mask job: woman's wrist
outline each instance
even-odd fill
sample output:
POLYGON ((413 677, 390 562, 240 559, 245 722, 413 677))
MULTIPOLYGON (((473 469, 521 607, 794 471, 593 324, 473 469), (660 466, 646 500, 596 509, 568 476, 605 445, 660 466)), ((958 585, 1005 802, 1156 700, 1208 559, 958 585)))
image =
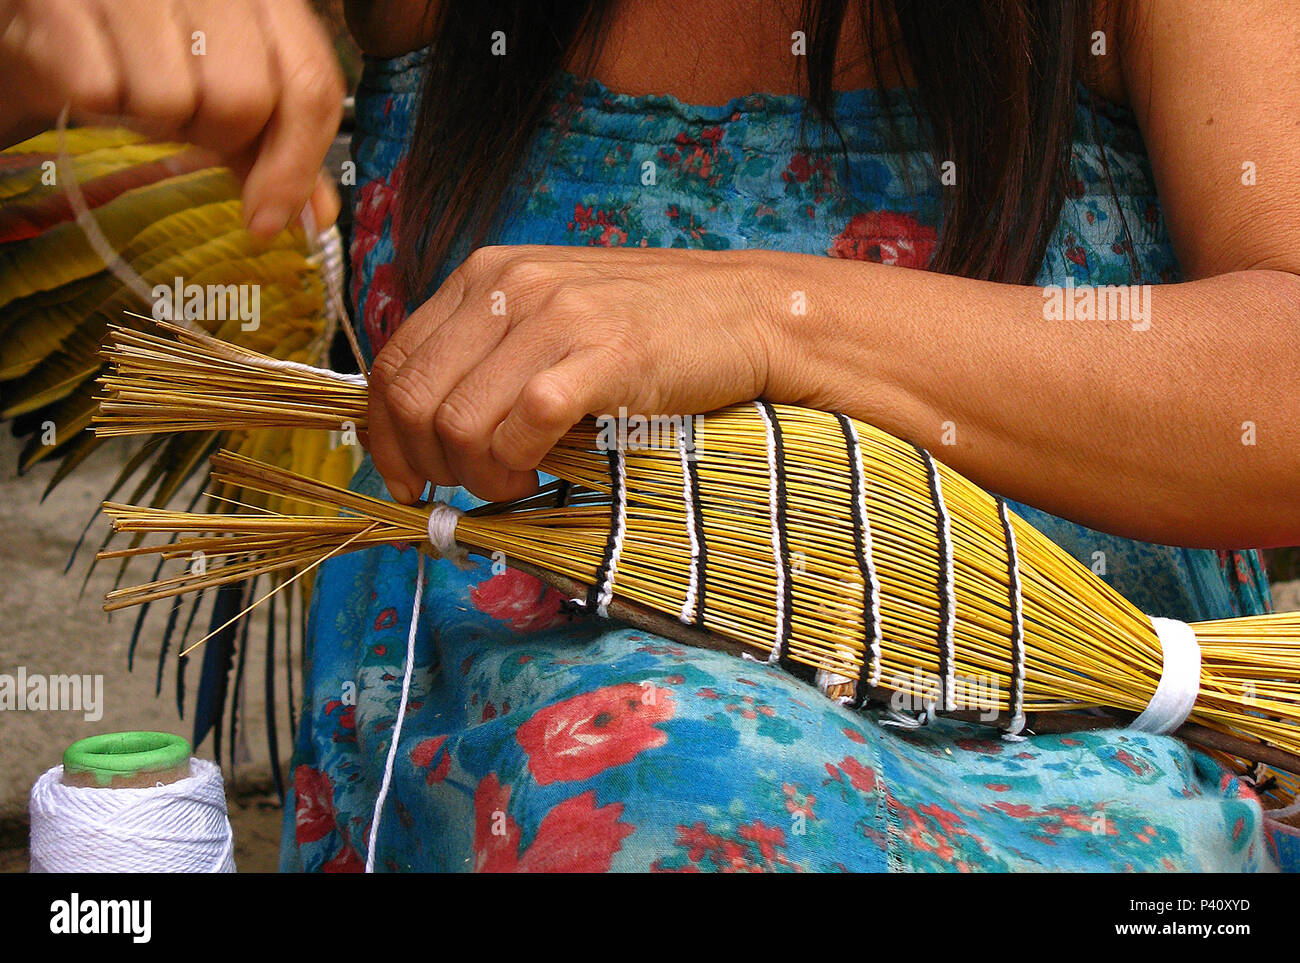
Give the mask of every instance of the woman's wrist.
POLYGON ((917 376, 926 369, 918 345, 902 312, 890 306, 899 303, 888 285, 907 269, 807 255, 775 254, 763 267, 766 338, 770 348, 765 398, 773 401, 842 412, 909 439, 937 428, 939 423, 924 395, 924 381, 917 376))

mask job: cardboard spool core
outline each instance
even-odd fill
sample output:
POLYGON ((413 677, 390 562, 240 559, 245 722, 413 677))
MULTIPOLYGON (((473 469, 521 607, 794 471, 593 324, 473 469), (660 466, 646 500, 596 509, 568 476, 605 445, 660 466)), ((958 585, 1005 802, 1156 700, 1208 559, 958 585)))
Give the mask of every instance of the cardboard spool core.
POLYGON ((191 747, 185 739, 170 733, 142 731, 99 734, 75 742, 64 752, 62 783, 69 786, 100 788, 149 788, 161 783, 170 784, 190 776, 191 747))

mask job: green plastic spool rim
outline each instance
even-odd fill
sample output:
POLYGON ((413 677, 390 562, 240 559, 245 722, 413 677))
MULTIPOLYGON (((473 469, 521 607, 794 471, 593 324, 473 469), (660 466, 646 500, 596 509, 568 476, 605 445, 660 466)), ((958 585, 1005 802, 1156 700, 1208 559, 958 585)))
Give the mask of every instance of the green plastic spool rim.
POLYGON ((188 763, 192 748, 184 738, 170 733, 146 731, 129 731, 96 735, 76 741, 65 750, 63 761, 65 771, 93 774, 97 782, 108 784, 116 777, 129 777, 143 773, 173 769, 188 763))

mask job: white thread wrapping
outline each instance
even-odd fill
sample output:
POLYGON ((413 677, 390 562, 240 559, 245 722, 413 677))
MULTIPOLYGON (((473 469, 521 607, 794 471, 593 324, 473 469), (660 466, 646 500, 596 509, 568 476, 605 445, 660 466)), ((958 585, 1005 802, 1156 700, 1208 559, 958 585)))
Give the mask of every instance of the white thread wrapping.
POLYGON ((785 574, 780 551, 781 538, 779 524, 778 474, 774 429, 766 409, 760 401, 753 404, 761 416, 765 427, 767 458, 769 471, 769 508, 772 549, 776 582, 775 593, 776 614, 773 645, 767 662, 778 663, 782 654, 782 628, 785 622, 785 574))
POLYGON ((415 657, 415 648, 422 605, 425 570, 425 555, 417 552, 417 569, 412 612, 409 630, 401 695, 383 775, 372 816, 370 835, 367 842, 366 873, 373 873, 376 855, 376 844, 384 806, 393 775, 400 737, 410 697, 415 657))
POLYGON ((860 440, 852 419, 845 418, 853 449, 851 465, 857 481, 858 501, 858 511, 862 526, 862 566, 868 574, 872 622, 869 646, 871 669, 868 681, 868 686, 877 687, 880 683, 882 672, 881 655, 882 633, 882 615, 880 605, 880 585, 874 561, 874 549, 870 521, 867 508, 866 477, 863 467, 860 440))
POLYGON ((34 784, 29 798, 31 872, 192 872, 234 873, 233 838, 227 812, 220 768, 209 761, 191 758, 189 776, 176 782, 145 788, 108 788, 65 786, 62 782, 63 766, 57 766, 44 773, 34 784))
POLYGON ((464 512, 444 502, 432 502, 427 524, 427 531, 429 542, 439 557, 455 559, 465 555, 465 549, 457 545, 455 537, 457 524, 464 512))
POLYGON ((1023 710, 1026 662, 1026 650, 1023 631, 1023 602, 1017 546, 1013 528, 1005 501, 998 499, 999 511, 1006 534, 1012 597, 1013 653, 1015 686, 1011 694, 1011 717, 1004 735, 1014 742, 1027 724, 1023 710))
POLYGON ((1130 729, 1155 734, 1173 733, 1185 723, 1193 708, 1200 689, 1201 651, 1193 629, 1188 624, 1178 620, 1152 617, 1151 622, 1157 634, 1162 650, 1163 663, 1159 683, 1145 710, 1129 725, 1130 729))
MULTIPOLYGON (((816 674, 815 681, 818 688, 825 696, 830 697, 829 689, 847 684, 852 684, 855 680, 824 669, 819 669, 816 674)), ((835 697, 835 701, 843 705, 847 705, 854 701, 850 694, 835 697)))
POLYGON ((294 371, 315 376, 328 378, 340 382, 366 387, 367 381, 364 375, 352 373, 345 373, 279 358, 249 356, 236 349, 233 353, 241 361, 259 367, 294 371))
POLYGON ((687 447, 685 427, 678 429, 677 443, 683 475, 683 499, 686 527, 690 549, 690 561, 688 585, 679 620, 688 625, 693 624, 698 600, 699 585, 700 545, 694 510, 694 495, 690 465, 690 455, 687 447))
POLYGON ((615 462, 618 479, 616 509, 612 546, 606 574, 597 597, 596 614, 602 618, 608 618, 608 606, 613 599, 616 574, 626 534, 627 487, 625 455, 621 449, 615 452, 615 462))

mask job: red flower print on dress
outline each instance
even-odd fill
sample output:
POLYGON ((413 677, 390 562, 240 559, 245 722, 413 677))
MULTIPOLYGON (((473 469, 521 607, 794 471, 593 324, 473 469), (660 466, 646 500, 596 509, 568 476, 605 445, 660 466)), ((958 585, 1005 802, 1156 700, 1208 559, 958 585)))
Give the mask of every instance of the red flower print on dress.
POLYGON ((364 865, 355 850, 349 842, 345 841, 338 854, 332 859, 321 867, 323 873, 360 873, 364 871, 364 865))
POLYGON ((299 844, 312 843, 321 840, 335 830, 335 815, 333 803, 333 787, 328 775, 305 765, 296 768, 294 775, 295 811, 295 838, 299 844))
MULTIPOLYGON (((439 755, 447 737, 443 735, 422 740, 410 753, 410 758, 413 765, 419 768, 428 768, 439 755)), ((440 762, 427 774, 426 781, 429 785, 445 780, 450 768, 450 753, 442 751, 440 762)))
POLYGON ((922 224, 908 215, 886 210, 856 214, 831 244, 828 253, 836 257, 862 260, 917 269, 926 269, 937 245, 937 233, 934 227, 922 224))
POLYGON ((521 829, 508 814, 511 789, 501 785, 494 772, 480 782, 475 793, 475 870, 479 872, 565 872, 588 873, 607 872, 624 839, 635 830, 631 824, 619 821, 623 808, 622 803, 596 808, 594 790, 557 804, 544 816, 530 845, 520 854, 521 829))
POLYGON ((377 353, 396 330, 404 318, 404 307, 397 291, 397 280, 395 266, 390 263, 378 265, 373 271, 363 310, 363 323, 373 351, 377 353))
POLYGON ((562 623, 568 618, 563 606, 564 596, 553 588, 546 586, 536 578, 514 569, 508 569, 478 584, 470 591, 471 600, 477 609, 493 618, 508 622, 512 630, 519 632, 541 631, 562 623))
POLYGON ((647 696, 647 690, 634 683, 626 683, 585 693, 542 709, 518 729, 515 737, 529 755, 528 766, 538 784, 584 780, 606 769, 626 763, 644 751, 662 746, 667 742, 667 734, 654 726, 673 717, 676 706, 671 690, 656 687, 652 698, 647 696))

